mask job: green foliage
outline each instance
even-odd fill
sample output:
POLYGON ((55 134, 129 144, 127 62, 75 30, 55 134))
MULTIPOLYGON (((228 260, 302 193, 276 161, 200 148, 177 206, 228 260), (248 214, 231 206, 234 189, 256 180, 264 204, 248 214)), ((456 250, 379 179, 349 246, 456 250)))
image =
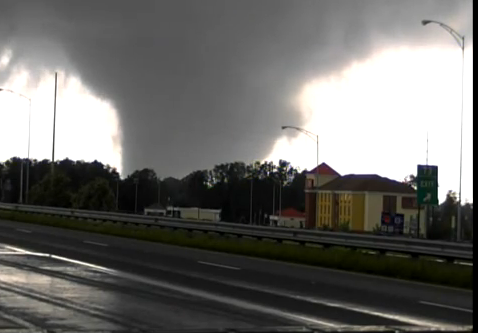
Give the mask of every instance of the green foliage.
POLYGON ((410 259, 387 256, 366 254, 359 251, 348 250, 341 248, 329 248, 329 249, 242 239, 208 234, 189 233, 185 231, 171 231, 153 228, 141 228, 133 226, 119 226, 105 223, 101 224, 89 221, 76 221, 62 218, 39 215, 33 215, 0 210, 0 218, 11 220, 100 233, 143 240, 210 250, 283 261, 345 270, 438 284, 463 288, 473 289, 473 268, 468 266, 437 262, 424 259, 410 259))
POLYGON ((96 179, 88 183, 81 187, 79 191, 74 197, 74 207, 78 209, 96 210, 107 211, 113 210, 115 206, 115 197, 106 179, 96 178, 96 179))
POLYGON ((411 187, 415 189, 417 189, 417 179, 415 175, 411 174, 405 178, 403 182, 411 187))
MULTIPOLYGON (((55 162, 55 173, 64 174, 68 180, 65 190, 55 188, 56 199, 51 199, 47 182, 42 181, 51 173, 51 162, 47 160, 38 161, 34 160, 30 161, 30 203, 42 205, 50 205, 66 207, 70 206, 111 210, 111 192, 115 200, 118 194, 119 211, 134 212, 136 198, 138 212, 142 212, 144 208, 159 201, 163 206, 169 205, 221 209, 223 221, 238 222, 249 219, 251 177, 253 181, 253 215, 257 221, 265 221, 265 215, 273 213, 272 208, 279 209, 279 189, 282 185, 282 209, 293 207, 304 212, 305 206, 305 173, 300 173, 286 161, 280 160, 278 166, 271 162, 255 162, 248 165, 243 162, 217 164, 212 170, 195 170, 182 179, 168 178, 160 180, 155 171, 149 168, 137 170, 122 179, 115 169, 96 161, 88 162, 65 159, 55 162), (101 189, 108 195, 104 198, 99 195, 93 196, 89 187, 84 187, 97 179, 104 179, 101 189), (74 202, 70 202, 72 194, 74 202), (86 195, 85 190, 91 193, 86 195), (107 186, 111 191, 106 191, 107 186), (275 199, 273 204, 273 192, 275 199)), ((9 182, 12 188, 0 198, 6 202, 18 202, 20 191, 20 176, 22 160, 18 158, 13 158, 1 164, 1 184, 9 182)), ((26 176, 24 165, 24 177, 26 176)))
POLYGON ((35 205, 39 205, 48 206, 68 208, 71 207, 72 197, 70 183, 70 179, 64 174, 60 172, 56 172, 53 176, 50 174, 46 175, 40 182, 31 188, 30 197, 30 202, 35 205))
POLYGON ((343 222, 339 224, 339 231, 345 232, 350 231, 350 222, 348 219, 347 221, 343 221, 343 222))

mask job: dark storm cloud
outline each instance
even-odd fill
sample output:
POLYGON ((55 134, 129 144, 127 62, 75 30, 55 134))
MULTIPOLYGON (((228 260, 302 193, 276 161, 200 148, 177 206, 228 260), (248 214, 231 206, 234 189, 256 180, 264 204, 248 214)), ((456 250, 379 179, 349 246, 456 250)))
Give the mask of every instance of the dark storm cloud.
POLYGON ((123 167, 126 172, 142 167, 153 167, 162 175, 183 175, 195 169, 210 167, 216 163, 227 161, 261 159, 268 154, 283 124, 301 124, 303 120, 290 103, 304 83, 310 79, 338 70, 352 61, 370 56, 372 52, 392 45, 445 44, 446 38, 439 32, 431 33, 419 25, 422 18, 442 20, 471 35, 471 1, 337 1, 280 1, 276 0, 246 1, 177 1, 10 1, 0 0, 0 43, 12 47, 16 61, 25 63, 32 69, 44 66, 51 68, 61 67, 79 75, 84 83, 98 94, 111 100, 120 114, 123 136, 123 167))

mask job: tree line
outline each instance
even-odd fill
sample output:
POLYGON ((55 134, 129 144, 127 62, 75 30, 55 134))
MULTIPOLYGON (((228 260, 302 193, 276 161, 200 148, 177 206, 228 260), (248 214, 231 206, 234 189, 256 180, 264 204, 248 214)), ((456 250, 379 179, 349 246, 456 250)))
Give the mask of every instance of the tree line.
MULTIPOLYGON (((127 213, 142 213, 144 208, 159 202, 162 206, 191 207, 221 209, 221 217, 223 221, 260 224, 265 223, 267 215, 278 212, 280 201, 282 209, 294 208, 300 211, 305 211, 305 192, 306 171, 300 172, 287 161, 281 160, 277 165, 271 162, 257 162, 249 164, 242 162, 225 163, 214 166, 212 170, 197 170, 181 179, 170 177, 161 179, 153 169, 147 168, 135 171, 122 178, 115 168, 97 161, 88 162, 65 159, 55 162, 53 176, 50 160, 31 160, 29 168, 30 188, 27 203, 26 199, 26 181, 23 182, 23 202, 28 204, 95 210, 116 211, 127 213), (252 193, 252 216, 250 207, 252 193)), ((437 206, 427 210, 428 222, 428 237, 435 239, 453 239, 456 234, 454 230, 458 205, 456 193, 449 191, 444 202, 437 206)), ((19 203, 22 159, 12 158, 0 164, 0 202, 19 203)), ((462 226, 464 239, 472 239, 473 227, 473 203, 465 203, 462 207, 462 226)), ((409 175, 403 181, 416 189, 416 179, 414 175, 409 175)), ((27 159, 23 159, 23 175, 25 179, 27 159)))
MULTIPOLYGON (((301 211, 305 210, 305 172, 300 172, 287 161, 281 160, 278 165, 271 162, 257 162, 249 164, 242 162, 225 163, 217 165, 212 170, 197 170, 181 179, 170 177, 161 179, 153 169, 147 168, 135 171, 125 177, 121 177, 115 168, 97 161, 88 162, 65 159, 54 163, 53 175, 51 169, 51 160, 31 160, 29 167, 30 188, 28 198, 28 204, 70 208, 113 211, 129 213, 142 213, 144 208, 158 202, 163 206, 194 207, 216 209, 221 209, 221 219, 225 221, 247 223, 251 221, 256 224, 264 223, 266 216, 279 210, 279 200, 283 209, 291 207, 301 211), (252 217, 250 209, 251 186, 252 184, 252 217)), ((0 170, 2 186, 1 201, 14 203, 19 202, 22 159, 12 158, 0 164, 0 170)), ((26 203, 26 184, 24 180, 22 202, 26 203)), ((25 179, 27 162, 26 158, 23 162, 23 176, 25 179)))

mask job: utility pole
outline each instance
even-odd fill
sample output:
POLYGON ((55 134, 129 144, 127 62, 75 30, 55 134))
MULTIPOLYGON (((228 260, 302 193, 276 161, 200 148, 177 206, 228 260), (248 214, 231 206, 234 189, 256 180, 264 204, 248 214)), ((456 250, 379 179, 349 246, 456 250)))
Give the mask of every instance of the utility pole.
POLYGON ((253 178, 251 174, 251 178, 250 195, 250 219, 249 224, 252 225, 252 219, 253 203, 253 178))
POLYGON ((120 210, 119 209, 119 176, 116 180, 116 211, 120 210))
POLYGON ((281 216, 282 200, 281 202, 282 190, 282 179, 280 179, 280 183, 279 186, 280 184, 279 195, 279 220, 278 222, 280 223, 281 216))
POLYGON ((22 204, 23 202, 23 174, 24 164, 24 160, 22 157, 21 162, 21 166, 20 179, 20 183, 19 200, 19 204, 22 204))
POLYGON ((272 196, 273 200, 272 201, 272 215, 275 215, 275 183, 273 183, 273 187, 272 196))
POLYGON ((53 138, 52 151, 52 155, 51 174, 52 178, 51 180, 53 185, 54 168, 55 158, 55 137, 56 117, 56 110, 57 90, 57 72, 55 72, 55 80, 54 99, 54 108, 53 127, 53 138))
POLYGON ((158 204, 161 205, 160 200, 160 191, 161 185, 161 181, 158 177, 158 204))
POLYGON ((137 178, 136 177, 134 181, 135 183, 135 213, 137 213, 137 203, 138 191, 138 187, 139 179, 137 178))
POLYGON ((428 165, 428 158, 429 146, 429 142, 428 133, 427 131, 426 146, 426 165, 428 165))
POLYGON ((462 197, 462 167, 463 145, 463 119, 464 97, 464 72, 465 50, 465 36, 460 34, 455 30, 449 26, 441 22, 427 19, 428 20, 422 20, 422 25, 427 25, 431 23, 438 25, 449 33, 455 40, 459 46, 462 52, 461 67, 461 104, 460 127, 460 146, 459 153, 460 151, 459 166, 459 187, 458 198, 457 213, 456 236, 456 240, 459 241, 461 240, 461 221, 462 209, 461 205, 462 197))
POLYGON ((30 157, 30 150, 31 122, 31 100, 32 99, 28 98, 29 104, 29 115, 28 134, 28 146, 27 161, 26 180, 26 190, 25 203, 28 204, 29 202, 29 181, 30 157))
MULTIPOLYGON (((281 126, 282 130, 287 129, 292 129, 296 130, 305 134, 316 142, 316 161, 317 165, 316 170, 315 180, 314 184, 316 189, 315 201, 316 213, 314 219, 314 227, 318 227, 319 210, 319 206, 318 202, 319 196, 319 138, 318 134, 315 134, 309 131, 299 127, 293 126, 281 126)), ((281 185, 282 188, 282 182, 280 185, 281 185)))

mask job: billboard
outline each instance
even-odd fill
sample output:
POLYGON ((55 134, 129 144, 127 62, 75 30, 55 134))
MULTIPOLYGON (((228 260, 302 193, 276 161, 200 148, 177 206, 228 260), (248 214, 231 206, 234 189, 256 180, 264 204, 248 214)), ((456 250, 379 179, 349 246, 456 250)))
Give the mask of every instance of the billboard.
POLYGON ((381 217, 381 231, 382 233, 393 234, 398 234, 402 235, 403 234, 404 226, 404 215, 402 214, 394 213, 382 212, 381 217))

